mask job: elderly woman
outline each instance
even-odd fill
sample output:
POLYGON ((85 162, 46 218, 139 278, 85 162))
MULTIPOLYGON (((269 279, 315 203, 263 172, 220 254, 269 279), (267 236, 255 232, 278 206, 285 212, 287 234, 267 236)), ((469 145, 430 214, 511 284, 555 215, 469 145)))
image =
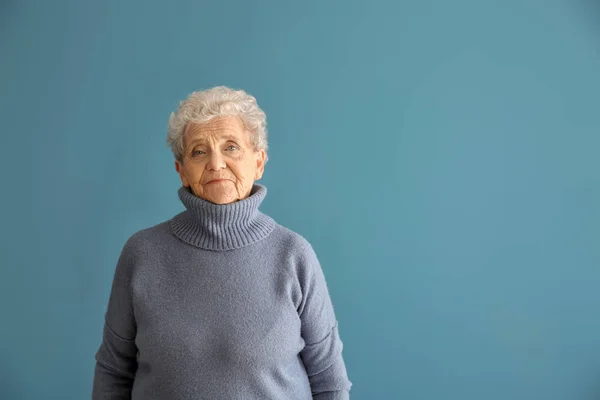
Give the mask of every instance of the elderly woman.
POLYGON ((191 94, 170 117, 167 141, 175 157, 175 166, 182 183, 177 194, 186 209, 169 220, 137 232, 126 241, 118 260, 106 313, 102 341, 97 354, 92 399, 176 400, 191 399, 285 400, 290 399, 348 399, 351 385, 342 356, 342 344, 332 303, 323 272, 313 248, 302 236, 280 225, 258 209, 267 192, 266 187, 254 182, 262 177, 267 157, 266 115, 247 92, 221 86, 191 94))

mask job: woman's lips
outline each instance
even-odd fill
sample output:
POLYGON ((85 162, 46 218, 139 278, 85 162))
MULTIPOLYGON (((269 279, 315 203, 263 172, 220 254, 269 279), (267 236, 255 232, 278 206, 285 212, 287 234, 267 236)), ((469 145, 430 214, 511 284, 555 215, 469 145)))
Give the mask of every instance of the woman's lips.
POLYGON ((215 183, 223 182, 227 180, 225 179, 216 179, 218 180, 213 180, 208 182, 208 184, 215 183))

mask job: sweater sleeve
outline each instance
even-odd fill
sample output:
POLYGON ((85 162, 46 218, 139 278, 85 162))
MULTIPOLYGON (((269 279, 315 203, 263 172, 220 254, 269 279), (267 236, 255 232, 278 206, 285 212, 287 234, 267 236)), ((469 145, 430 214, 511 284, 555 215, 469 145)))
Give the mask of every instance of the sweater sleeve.
POLYGON ((129 400, 137 367, 137 348, 135 344, 136 326, 134 317, 131 290, 131 277, 136 255, 134 247, 134 237, 128 240, 123 248, 116 267, 104 323, 102 341, 95 357, 96 361, 92 394, 92 400, 129 400))
POLYGON ((307 242, 302 260, 304 264, 299 277, 303 295, 298 310, 301 321, 301 334, 306 344, 300 354, 307 372, 314 400, 349 400, 349 392, 352 385, 348 378, 346 369, 342 354, 343 344, 338 333, 338 324, 324 275, 318 259, 311 245, 307 242))

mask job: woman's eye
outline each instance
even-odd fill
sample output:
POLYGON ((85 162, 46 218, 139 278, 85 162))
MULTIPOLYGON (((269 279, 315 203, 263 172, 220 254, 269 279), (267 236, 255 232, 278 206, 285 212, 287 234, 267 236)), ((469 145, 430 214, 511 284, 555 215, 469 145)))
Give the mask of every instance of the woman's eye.
POLYGON ((238 149, 237 146, 233 145, 231 145, 227 148, 228 150, 233 148, 233 150, 237 150, 238 149))
POLYGON ((192 156, 195 156, 201 154, 199 153, 203 153, 203 152, 199 150, 195 150, 193 151, 192 152, 192 156))

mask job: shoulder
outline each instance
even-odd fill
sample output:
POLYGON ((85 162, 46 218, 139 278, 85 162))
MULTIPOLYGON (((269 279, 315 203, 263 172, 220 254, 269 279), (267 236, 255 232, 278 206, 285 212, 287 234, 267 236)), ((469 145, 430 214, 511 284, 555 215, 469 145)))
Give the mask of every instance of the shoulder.
POLYGON ((283 245, 287 248, 290 252, 301 253, 301 254, 314 251, 311 244, 304 236, 297 232, 278 223, 275 223, 275 226, 272 235, 283 245))
POLYGON ((325 276, 319 259, 311 243, 301 234, 281 225, 277 224, 273 232, 281 238, 280 244, 285 250, 286 257, 290 273, 294 276, 299 285, 301 293, 305 294, 311 292, 315 293, 323 290, 322 287, 327 291, 325 276))
POLYGON ((117 262, 116 273, 121 279, 127 280, 134 277, 138 272, 154 264, 157 259, 157 255, 164 251, 163 247, 165 242, 162 237, 168 230, 168 221, 166 221, 137 231, 129 236, 123 245, 117 262))
POLYGON ((293 230, 278 223, 276 223, 272 235, 280 248, 284 250, 287 256, 295 267, 295 273, 300 274, 305 273, 312 269, 320 267, 318 259, 314 249, 308 239, 301 234, 293 230))
POLYGON ((137 252, 153 248, 162 242, 165 235, 170 235, 170 228, 169 221, 165 221, 139 230, 130 235, 123 246, 123 252, 137 252))

